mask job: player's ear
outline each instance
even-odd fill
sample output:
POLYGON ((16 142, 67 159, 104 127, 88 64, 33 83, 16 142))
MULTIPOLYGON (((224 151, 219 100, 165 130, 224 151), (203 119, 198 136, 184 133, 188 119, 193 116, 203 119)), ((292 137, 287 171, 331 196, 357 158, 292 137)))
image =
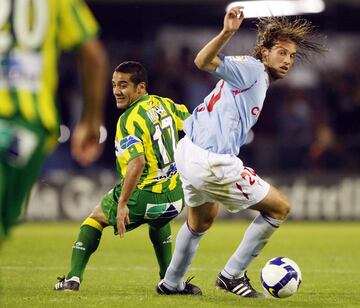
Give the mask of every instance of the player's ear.
POLYGON ((267 63, 267 61, 269 54, 269 49, 264 47, 262 47, 260 53, 261 51, 261 59, 263 63, 267 63))
POLYGON ((137 89, 139 94, 143 92, 146 92, 146 86, 145 82, 141 82, 137 85, 137 89))

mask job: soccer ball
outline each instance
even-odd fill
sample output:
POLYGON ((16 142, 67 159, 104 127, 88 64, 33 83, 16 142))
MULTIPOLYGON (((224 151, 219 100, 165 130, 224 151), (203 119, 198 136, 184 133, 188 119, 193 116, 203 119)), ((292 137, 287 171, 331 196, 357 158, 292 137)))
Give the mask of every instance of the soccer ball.
POLYGON ((268 261, 263 268, 261 274, 261 282, 264 289, 272 296, 278 298, 283 298, 288 297, 292 295, 297 292, 302 281, 302 277, 300 269, 298 265, 292 260, 288 258, 284 257, 277 257, 268 261))

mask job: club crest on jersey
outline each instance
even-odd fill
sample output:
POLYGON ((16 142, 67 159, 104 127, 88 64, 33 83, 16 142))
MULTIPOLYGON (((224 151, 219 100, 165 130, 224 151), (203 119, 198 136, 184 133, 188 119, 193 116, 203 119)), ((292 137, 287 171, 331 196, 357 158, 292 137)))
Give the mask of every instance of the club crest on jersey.
POLYGON ((255 116, 258 116, 260 112, 260 108, 258 107, 253 107, 251 110, 251 114, 255 116))

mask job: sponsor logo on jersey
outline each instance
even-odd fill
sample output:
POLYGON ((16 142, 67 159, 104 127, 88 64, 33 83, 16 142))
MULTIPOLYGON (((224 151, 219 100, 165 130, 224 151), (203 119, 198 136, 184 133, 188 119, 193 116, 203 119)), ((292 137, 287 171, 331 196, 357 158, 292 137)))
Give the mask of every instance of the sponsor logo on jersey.
POLYGON ((238 95, 239 94, 247 91, 251 89, 257 82, 257 80, 255 80, 255 82, 253 84, 246 88, 242 89, 233 89, 231 90, 234 96, 238 95))
MULTIPOLYGON (((163 218, 163 219, 167 219, 176 217, 182 211, 183 205, 183 199, 181 199, 170 203, 154 204, 147 203, 146 208, 144 216, 145 219, 149 219, 151 220, 163 218)), ((166 239, 165 238, 165 242, 171 242, 172 240, 171 236, 166 239)))
POLYGON ((116 140, 115 143, 115 152, 117 157, 118 157, 122 156, 125 150, 130 148, 133 145, 137 143, 141 143, 141 140, 135 136, 131 135, 129 135, 117 142, 116 140))
POLYGON ((169 179, 177 173, 177 169, 175 163, 172 164, 162 169, 159 169, 158 171, 158 175, 153 181, 154 183, 165 179, 169 179))
POLYGON ((130 135, 120 140, 119 144, 121 149, 123 150, 127 149, 131 146, 136 143, 140 143, 141 141, 140 139, 135 136, 131 135, 130 135))

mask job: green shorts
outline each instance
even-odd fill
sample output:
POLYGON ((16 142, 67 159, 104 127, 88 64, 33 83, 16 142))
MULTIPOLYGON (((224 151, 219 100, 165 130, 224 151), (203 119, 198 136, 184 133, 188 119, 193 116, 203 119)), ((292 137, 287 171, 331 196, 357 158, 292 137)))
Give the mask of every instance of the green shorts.
POLYGON ((6 119, 0 118, 0 239, 7 236, 11 227, 16 223, 26 202, 32 187, 40 172, 42 164, 45 159, 44 147, 48 133, 44 128, 37 124, 33 125, 24 121, 21 117, 15 117, 11 119, 6 119))
MULTIPOLYGON (((152 227, 157 229, 162 227, 180 214, 185 205, 183 191, 180 185, 172 191, 164 193, 155 193, 143 190, 136 189, 133 193, 128 203, 130 224, 126 225, 126 230, 130 231, 145 223, 149 224, 152 227)), ((114 233, 118 235, 116 224, 117 226, 117 213, 118 199, 120 195, 122 186, 118 184, 103 197, 101 201, 101 207, 108 221, 108 223, 114 227, 114 233)))

